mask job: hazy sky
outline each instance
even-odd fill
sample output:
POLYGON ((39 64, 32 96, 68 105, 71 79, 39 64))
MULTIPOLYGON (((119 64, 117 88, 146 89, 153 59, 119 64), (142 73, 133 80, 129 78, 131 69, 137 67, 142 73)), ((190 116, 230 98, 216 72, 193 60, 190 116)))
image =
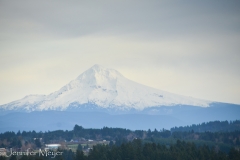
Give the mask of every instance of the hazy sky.
POLYGON ((0 104, 4 104, 31 94, 48 94, 59 89, 96 63, 107 67, 116 69, 126 77, 139 83, 159 89, 179 94, 203 99, 240 104, 240 1, 212 0, 190 1, 130 0, 120 0, 116 1, 108 0, 97 1, 81 0, 77 1, 47 0, 36 1, 32 0, 0 0, 0 104))

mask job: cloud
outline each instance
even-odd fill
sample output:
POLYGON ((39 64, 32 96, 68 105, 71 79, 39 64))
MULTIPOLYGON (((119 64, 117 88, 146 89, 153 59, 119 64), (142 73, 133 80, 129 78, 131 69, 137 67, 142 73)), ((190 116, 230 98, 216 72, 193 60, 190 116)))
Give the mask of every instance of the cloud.
POLYGON ((214 2, 203 1, 199 2, 186 1, 180 2, 156 1, 110 1, 106 0, 101 2, 79 1, 70 2, 58 1, 17 1, 11 2, 3 1, 1 7, 1 19, 7 19, 12 21, 2 22, 1 28, 8 28, 12 31, 21 32, 27 32, 42 33, 58 37, 64 37, 68 36, 75 37, 97 33, 126 34, 140 34, 149 35, 154 38, 161 36, 160 38, 165 38, 173 36, 181 36, 186 34, 190 34, 214 32, 232 32, 232 29, 236 31, 239 22, 237 6, 240 6, 238 1, 227 2, 222 1, 214 2))

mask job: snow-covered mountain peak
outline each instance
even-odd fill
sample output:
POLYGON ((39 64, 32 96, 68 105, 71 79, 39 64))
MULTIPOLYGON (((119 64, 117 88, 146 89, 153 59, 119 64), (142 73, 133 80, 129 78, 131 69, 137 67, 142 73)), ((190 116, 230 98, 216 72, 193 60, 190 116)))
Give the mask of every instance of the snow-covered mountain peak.
POLYGON ((61 88, 61 89, 46 96, 39 96, 31 95, 24 98, 20 100, 1 106, 0 107, 5 108, 24 108, 31 111, 34 110, 54 110, 56 109, 61 110, 65 110, 73 104, 75 104, 75 106, 79 106, 89 104, 93 104, 101 108, 113 108, 117 110, 132 109, 142 110, 149 107, 171 106, 178 105, 190 105, 203 107, 207 107, 212 102, 174 94, 149 87, 142 85, 127 79, 121 74, 117 71, 113 69, 109 69, 99 65, 95 65, 87 70, 77 77, 77 78, 61 88))
POLYGON ((113 69, 109 69, 99 65, 94 65, 94 66, 87 70, 77 77, 77 79, 71 82, 70 85, 75 86, 79 84, 83 84, 79 86, 86 86, 84 87, 88 87, 87 86, 99 88, 110 89, 110 88, 113 89, 115 85, 116 87, 117 80, 121 79, 125 79, 119 72, 113 69))
POLYGON ((78 75, 77 80, 86 80, 84 79, 89 80, 94 79, 96 81, 100 81, 104 79, 116 79, 118 77, 123 77, 119 72, 113 69, 109 69, 99 65, 95 65, 83 73, 79 76, 78 75))

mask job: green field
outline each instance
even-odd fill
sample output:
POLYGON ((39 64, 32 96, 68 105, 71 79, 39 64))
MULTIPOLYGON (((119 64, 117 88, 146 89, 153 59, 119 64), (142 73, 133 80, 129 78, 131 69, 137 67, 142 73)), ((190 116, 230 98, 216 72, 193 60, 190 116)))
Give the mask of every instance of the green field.
POLYGON ((79 144, 70 144, 72 145, 68 145, 66 146, 74 152, 76 152, 78 145, 79 144))
MULTIPOLYGON (((66 146, 74 152, 76 152, 78 145, 79 144, 70 144, 66 146)), ((80 144, 82 145, 82 149, 83 148, 88 145, 89 148, 91 148, 98 143, 93 143, 95 144, 80 144)))

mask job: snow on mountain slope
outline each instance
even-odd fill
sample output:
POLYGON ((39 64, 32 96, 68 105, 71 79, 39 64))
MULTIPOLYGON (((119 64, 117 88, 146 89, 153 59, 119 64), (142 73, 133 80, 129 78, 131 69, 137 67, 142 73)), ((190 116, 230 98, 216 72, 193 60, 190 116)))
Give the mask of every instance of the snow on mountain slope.
POLYGON ((32 111, 36 109, 36 105, 41 102, 43 101, 46 96, 44 95, 29 95, 19 100, 14 101, 4 105, 0 106, 0 108, 6 109, 9 110, 23 109, 27 110, 32 111))
POLYGON ((22 99, 0 106, 0 107, 8 110, 17 109, 22 109, 30 111, 37 110, 64 110, 68 108, 71 103, 84 104, 91 103, 103 108, 113 108, 121 110, 135 108, 133 109, 141 110, 148 107, 163 106, 186 105, 198 106, 203 107, 208 107, 211 102, 205 100, 201 100, 193 98, 170 93, 142 85, 127 79, 117 71, 112 69, 108 69, 103 67, 99 65, 94 65, 75 79, 63 87, 61 89, 46 96, 42 95, 33 95, 27 96, 22 99))

